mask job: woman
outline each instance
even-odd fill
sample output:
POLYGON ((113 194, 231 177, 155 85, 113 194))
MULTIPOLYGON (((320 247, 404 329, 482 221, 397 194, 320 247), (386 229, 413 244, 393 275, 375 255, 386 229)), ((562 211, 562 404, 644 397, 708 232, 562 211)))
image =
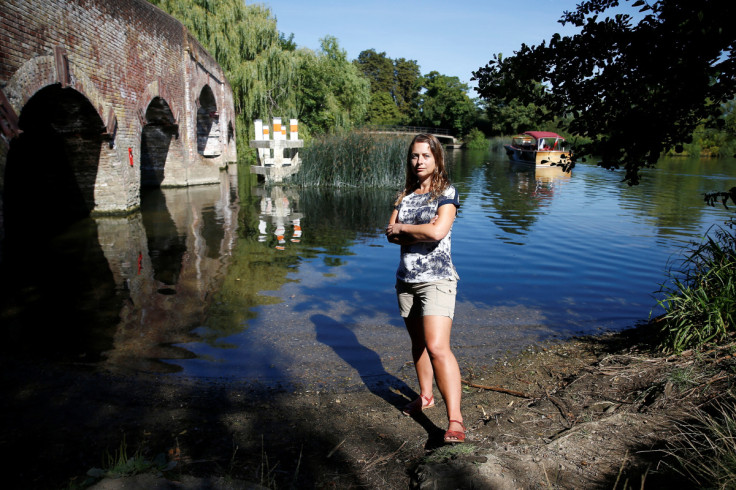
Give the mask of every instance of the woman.
POLYGON ((420 133, 411 142, 407 157, 405 186, 397 200, 386 231, 388 242, 401 245, 401 258, 397 273, 396 287, 400 311, 411 339, 413 359, 420 387, 420 396, 404 407, 403 414, 412 416, 434 406, 433 383, 434 379, 445 402, 449 424, 443 440, 449 443, 465 442, 465 428, 461 411, 461 380, 459 366, 450 346, 450 338, 458 277, 451 259, 451 230, 459 204, 457 191, 450 183, 445 169, 443 148, 435 136, 420 133))

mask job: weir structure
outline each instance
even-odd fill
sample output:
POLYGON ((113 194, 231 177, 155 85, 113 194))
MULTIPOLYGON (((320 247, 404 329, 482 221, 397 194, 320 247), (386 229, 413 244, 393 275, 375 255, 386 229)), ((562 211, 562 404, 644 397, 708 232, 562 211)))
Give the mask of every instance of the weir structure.
POLYGON ((82 217, 129 213, 139 208, 142 187, 174 187, 220 183, 221 173, 237 160, 233 95, 222 68, 181 23, 145 0, 1 0, 0 5, 0 240, 21 230, 22 222, 44 216, 51 227, 61 227, 82 217))
POLYGON ((274 117, 272 121, 272 130, 260 119, 254 120, 254 127, 255 139, 249 142, 249 146, 257 149, 259 165, 251 165, 251 172, 260 176, 268 183, 281 182, 286 178, 298 172, 301 161, 297 149, 304 146, 304 141, 298 138, 298 120, 290 118, 288 137, 285 125, 280 117, 274 117))

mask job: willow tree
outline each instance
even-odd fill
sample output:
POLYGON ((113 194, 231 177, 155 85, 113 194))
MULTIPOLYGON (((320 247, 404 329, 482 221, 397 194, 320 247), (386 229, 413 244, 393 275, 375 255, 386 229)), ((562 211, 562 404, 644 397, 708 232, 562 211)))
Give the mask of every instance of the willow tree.
POLYGON ((215 59, 223 69, 232 88, 236 114, 236 130, 239 154, 243 155, 252 153, 248 147, 253 118, 297 117, 294 84, 298 69, 298 60, 293 51, 283 49, 275 17, 268 8, 257 4, 246 5, 243 0, 148 0, 179 20, 215 59))

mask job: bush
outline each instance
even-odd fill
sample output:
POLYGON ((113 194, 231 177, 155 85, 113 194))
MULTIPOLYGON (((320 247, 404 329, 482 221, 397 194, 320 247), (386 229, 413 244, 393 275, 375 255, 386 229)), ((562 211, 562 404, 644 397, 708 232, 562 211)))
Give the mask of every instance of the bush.
POLYGON ((466 148, 474 150, 487 150, 491 144, 483 132, 477 128, 474 128, 463 138, 466 148))

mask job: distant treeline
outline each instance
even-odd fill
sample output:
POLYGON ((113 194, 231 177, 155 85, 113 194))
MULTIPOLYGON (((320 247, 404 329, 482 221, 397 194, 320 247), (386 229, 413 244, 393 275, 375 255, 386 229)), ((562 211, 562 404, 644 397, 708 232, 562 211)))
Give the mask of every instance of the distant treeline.
MULTIPOLYGON (((558 121, 546 107, 516 101, 494 104, 468 96, 469 87, 458 78, 433 71, 423 75, 416 61, 403 58, 392 59, 384 52, 366 48, 355 60, 349 60, 335 37, 326 34, 318 51, 299 47, 292 33, 288 36, 278 30, 277 21, 271 10, 261 4, 247 4, 241 0, 149 0, 181 21, 223 67, 233 90, 237 115, 236 128, 239 155, 254 157, 254 151, 247 146, 253 135, 252 121, 257 118, 268 119, 273 117, 296 118, 300 120, 300 136, 308 140, 313 136, 368 125, 407 125, 445 128, 477 147, 483 147, 482 136, 507 135, 530 129, 556 129, 558 121)), ((716 155, 733 150, 734 105, 732 101, 724 110, 727 127, 719 131, 707 130, 697 131, 686 151, 716 155)))

